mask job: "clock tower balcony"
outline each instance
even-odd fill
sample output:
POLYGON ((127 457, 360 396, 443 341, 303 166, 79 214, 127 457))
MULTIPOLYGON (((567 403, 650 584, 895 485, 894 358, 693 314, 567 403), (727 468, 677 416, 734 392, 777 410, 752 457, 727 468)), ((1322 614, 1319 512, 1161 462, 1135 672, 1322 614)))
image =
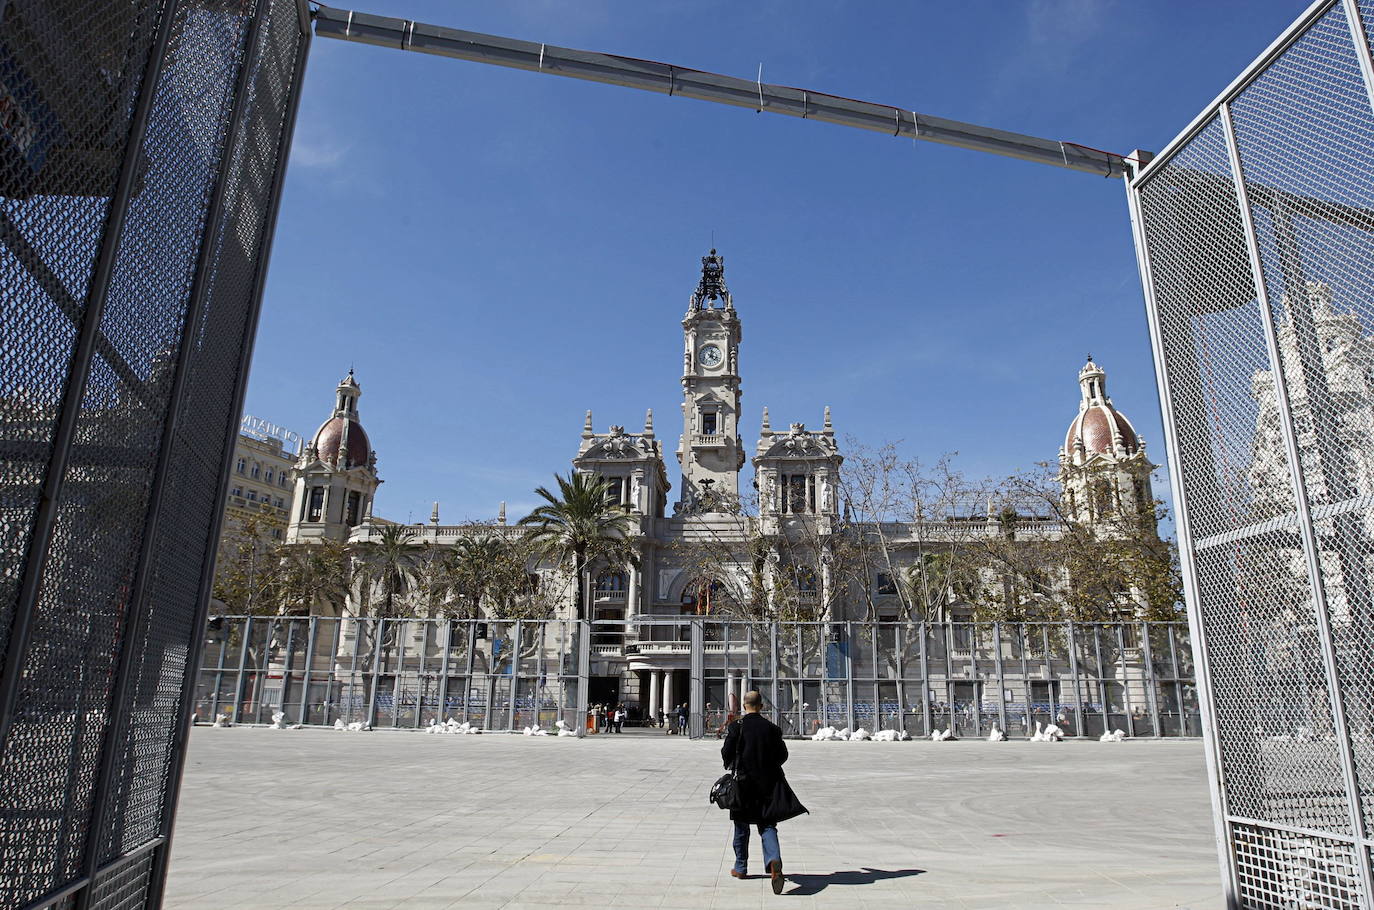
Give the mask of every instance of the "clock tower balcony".
POLYGON ((693 437, 692 445, 699 448, 722 448, 728 446, 729 442, 725 436, 720 434, 698 434, 693 437))

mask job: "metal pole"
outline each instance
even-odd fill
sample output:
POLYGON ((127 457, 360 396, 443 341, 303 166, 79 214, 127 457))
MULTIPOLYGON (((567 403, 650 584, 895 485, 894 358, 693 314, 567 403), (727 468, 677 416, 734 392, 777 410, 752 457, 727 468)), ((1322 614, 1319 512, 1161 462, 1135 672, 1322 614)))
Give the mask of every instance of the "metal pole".
POLYGON ((1023 691, 1025 713, 1023 727, 1023 731, 1029 738, 1033 728, 1032 720, 1033 716, 1033 688, 1029 666, 1029 656, 1030 638, 1028 625, 1020 622, 1017 626, 1020 632, 1023 691))
POLYGON ((1126 663, 1126 649, 1124 635, 1124 621, 1115 624, 1116 634, 1118 645, 1118 657, 1123 697, 1123 709, 1125 717, 1127 735, 1135 738, 1134 709, 1130 693, 1129 670, 1126 663))
POLYGON ((689 668, 689 736, 693 739, 700 739, 704 734, 703 715, 705 662, 704 657, 704 622, 700 617, 692 618, 690 629, 691 636, 689 668))
POLYGON ((977 654, 979 644, 978 633, 978 624, 970 621, 969 625, 970 637, 970 664, 972 684, 972 707, 974 735, 981 735, 981 694, 980 689, 981 677, 979 673, 977 654))
POLYGON ((929 736, 932 729, 932 722, 930 696, 932 691, 930 683, 927 641, 928 637, 927 625, 924 620, 919 624, 920 640, 920 661, 922 676, 922 705, 924 728, 923 735, 929 736))
POLYGON ((590 620, 577 620, 578 675, 576 732, 579 738, 585 738, 589 703, 588 691, 590 675, 590 650, 591 628, 590 620))
POLYGON ((337 706, 336 699, 341 695, 337 677, 338 657, 342 634, 343 618, 337 617, 332 619, 333 631, 326 675, 326 694, 322 719, 322 725, 327 726, 331 725, 331 716, 337 706))
POLYGON ((316 35, 616 85, 735 106, 982 151, 1109 177, 1123 177, 1126 165, 1122 157, 1069 142, 1042 139, 918 114, 908 109, 847 99, 822 93, 698 71, 691 68, 452 29, 405 20, 325 7, 316 12, 316 35))
MULTIPOLYGON (((778 669, 778 644, 777 623, 774 619, 769 624, 770 661, 772 694, 774 705, 774 716, 777 721, 782 720, 779 708, 780 702, 780 689, 778 669)), ((796 733, 802 733, 800 725, 796 729, 796 733)))
POLYGON ((476 619, 467 619, 467 650, 463 697, 463 723, 470 723, 469 713, 472 682, 475 668, 476 644, 476 619))
POLYGON ((245 684, 247 672, 247 658, 252 635, 253 617, 246 617, 244 627, 242 645, 238 667, 235 691, 233 724, 241 724, 245 684))
POLYGON ((1100 641, 1101 624, 1090 624, 1092 635, 1095 663, 1098 675, 1097 691, 1100 702, 1099 712, 1103 725, 1103 733, 1110 733, 1110 723, 1108 709, 1108 691, 1105 673, 1106 669, 1102 660, 1100 641))
POLYGON ((285 717, 289 700, 293 667, 294 637, 296 621, 288 618, 285 622, 287 630, 281 692, 280 713, 285 717))
POLYGON ((954 636, 954 623, 950 621, 943 624, 945 636, 945 699, 948 728, 953 729, 956 725, 955 719, 956 691, 954 685, 953 658, 954 636))
POLYGON ((853 623, 847 620, 844 625, 845 633, 845 639, 843 643, 843 652, 846 676, 845 676, 847 716, 848 725, 851 731, 856 729, 854 710, 854 681, 852 648, 853 642, 853 623))
POLYGON ((1142 647, 1145 666, 1146 698, 1151 717, 1152 729, 1152 735, 1159 738, 1162 734, 1159 714, 1157 684, 1152 643, 1150 639, 1151 627, 1150 623, 1142 621, 1142 647))
POLYGON ((212 698, 211 711, 212 720, 218 718, 220 699, 220 693, 222 689, 228 638, 228 634, 224 627, 230 620, 221 616, 221 637, 216 669, 215 682, 212 698))
POLYGON ((1005 702, 1006 690, 1004 668, 1004 659, 1001 632, 1001 622, 994 621, 993 626, 995 664, 998 683, 998 704, 1001 729, 1005 735, 1007 728, 1006 706, 1005 702))
POLYGON ((307 723, 309 700, 311 689, 310 682, 313 665, 317 631, 317 617, 312 615, 308 621, 308 632, 304 668, 301 698, 301 706, 297 722, 303 725, 307 723))
POLYGON ((1083 733, 1083 716, 1084 712, 1081 685, 1080 673, 1077 660, 1077 639, 1074 621, 1068 621, 1067 623, 1070 670, 1074 683, 1075 709, 1076 714, 1075 735, 1081 737, 1083 733))
MULTIPOLYGON (((1261 315, 1280 421, 1280 428, 1292 478, 1299 532, 1310 578, 1313 611, 1318 629, 1329 706, 1334 724, 1351 830, 1360 846, 1356 851, 1364 895, 1374 895, 1374 873, 1369 850, 1364 847, 1368 834, 1361 805, 1361 792, 1355 772, 1353 750, 1343 702, 1341 677, 1335 652, 1321 560, 1312 519, 1304 465, 1292 419, 1292 404, 1260 254, 1241 161, 1228 102, 1219 106, 1258 304, 1261 315)), ((1296 295, 1305 293, 1305 286, 1291 287, 1289 312, 1297 325, 1302 307, 1296 300, 1296 295)), ((1315 371, 1304 365, 1304 378, 1315 371)), ((1366 64, 1369 52, 1366 46, 1362 63, 1366 64)), ((1319 416, 1320 407, 1312 407, 1313 416, 1319 416)), ((1180 698, 1180 721, 1182 726, 1183 704, 1180 698)), ((1309 379, 1308 386, 1315 395, 1316 389, 1309 379)))
POLYGON ((523 630, 523 624, 521 620, 516 620, 511 656, 510 693, 508 701, 507 730, 515 730, 516 701, 519 695, 519 685, 521 673, 521 665, 520 653, 523 630))
MULTIPOLYGON (((1195 647, 1195 662, 1199 669, 1198 694, 1204 717, 1203 729, 1204 749, 1220 873, 1227 901, 1237 901, 1239 890, 1227 823, 1228 813, 1213 699, 1198 585, 1187 486, 1181 465, 1178 428, 1174 419, 1174 405, 1151 267, 1148 244, 1137 186, 1141 175, 1138 170, 1129 176, 1126 193, 1144 299, 1166 442, 1166 460, 1170 477, 1176 479, 1173 489, 1178 549, 1187 609, 1195 647)), ((1157 726, 1157 734, 1162 736, 1162 728, 1157 726)))
POLYGON ((373 620, 377 625, 373 636, 371 677, 365 723, 370 727, 376 727, 376 708, 377 692, 379 684, 380 668, 383 658, 383 644, 387 619, 382 617, 373 620))
POLYGON ((437 690, 438 705, 434 721, 440 723, 446 721, 450 665, 450 654, 452 641, 453 625, 452 617, 444 620, 443 651, 441 659, 440 678, 437 690))
POLYGON ((405 673, 405 660, 407 648, 407 631, 410 625, 408 620, 398 619, 399 629, 396 635, 396 659, 393 669, 393 681, 392 690, 393 696, 391 712, 392 721, 391 725, 393 729, 400 726, 400 713, 405 691, 403 684, 405 673))

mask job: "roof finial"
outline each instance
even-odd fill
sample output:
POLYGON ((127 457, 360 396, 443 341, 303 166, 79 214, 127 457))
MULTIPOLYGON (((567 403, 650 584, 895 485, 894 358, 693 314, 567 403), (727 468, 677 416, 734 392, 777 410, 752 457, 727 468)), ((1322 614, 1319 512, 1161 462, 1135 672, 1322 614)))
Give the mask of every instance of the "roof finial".
POLYGON ((439 521, 439 501, 434 501, 430 518, 430 522, 435 525, 438 525, 439 521))
POLYGON ((506 503, 505 501, 500 501, 497 519, 497 524, 503 526, 507 524, 506 503))
POLYGON ((769 412, 767 406, 764 406, 763 411, 761 429, 761 435, 766 436, 771 436, 772 434, 769 412))
POLYGON ((644 430, 642 435, 651 439, 654 435, 653 420, 653 414, 652 407, 646 411, 645 425, 644 430))
POLYGON ((824 409, 824 413, 823 428, 822 432, 827 435, 833 435, 833 428, 830 408, 827 404, 824 409))
POLYGON ((586 413, 582 436, 584 438, 591 438, 594 436, 593 425, 593 417, 592 412, 589 408, 586 413))

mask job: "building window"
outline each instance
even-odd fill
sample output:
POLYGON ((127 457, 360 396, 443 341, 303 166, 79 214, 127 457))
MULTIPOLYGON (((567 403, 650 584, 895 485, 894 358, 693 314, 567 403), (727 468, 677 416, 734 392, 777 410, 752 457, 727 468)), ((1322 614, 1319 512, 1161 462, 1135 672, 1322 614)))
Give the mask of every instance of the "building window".
POLYGON ((608 487, 607 494, 607 503, 612 506, 621 504, 623 502, 624 490, 624 479, 619 477, 607 478, 608 487))
POLYGON ((307 506, 306 521, 317 522, 321 520, 324 497, 324 487, 315 487, 310 490, 307 506))
POLYGON ((238 458, 236 466, 236 472, 243 475, 246 471, 246 460, 243 458, 238 458))
POLYGON ((782 507, 784 512, 799 514, 814 510, 814 480, 807 475, 783 475, 783 500, 782 507))
POLYGON ((258 463, 254 463, 251 469, 250 476, 254 479, 258 479, 260 474, 260 466, 258 463))
POLYGON ((355 526, 359 523, 361 504, 361 494, 356 491, 348 492, 347 500, 346 515, 346 522, 350 527, 355 526))
POLYGON ((807 594, 815 594, 818 590, 817 578, 815 572, 808 567, 797 567, 794 571, 794 575, 798 591, 807 594))
POLYGON ((283 471, 279 477, 279 482, 280 486, 285 487, 288 485, 288 479, 287 474, 283 471))
POLYGON ((231 494, 236 497, 243 497, 243 487, 235 487, 231 490, 231 494))
POLYGON ((599 593, 621 592, 626 589, 626 580, 623 572, 603 572, 596 578, 595 590, 599 593))
POLYGON ((279 509, 284 508, 284 501, 282 497, 276 497, 274 503, 275 507, 279 509))
POLYGON ((875 582, 876 593, 880 595, 895 595, 897 591, 892 575, 888 573, 881 572, 876 574, 876 584, 875 582))
POLYGON ((272 537, 275 539, 281 539, 281 528, 272 528, 272 537))
POLYGON ((256 502, 258 498, 257 491, 249 489, 246 495, 246 499, 251 502, 256 502))
POLYGON ((265 482, 271 484, 274 480, 274 472, 272 468, 268 468, 265 474, 265 482))
POLYGON ((709 411, 702 414, 702 435, 715 435, 717 432, 717 414, 713 411, 709 411))

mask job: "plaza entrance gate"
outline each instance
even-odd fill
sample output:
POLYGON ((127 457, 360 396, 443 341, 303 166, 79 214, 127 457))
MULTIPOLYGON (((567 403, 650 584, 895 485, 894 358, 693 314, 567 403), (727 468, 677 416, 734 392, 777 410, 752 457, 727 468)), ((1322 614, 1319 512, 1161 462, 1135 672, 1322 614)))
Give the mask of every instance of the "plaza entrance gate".
MULTIPOLYGON (((305 0, 6 0, 0 20, 0 281, 4 296, 0 376, 0 904, 19 907, 135 908, 159 904, 186 735, 196 700, 215 542, 310 31, 305 0)), ((324 8, 314 12, 316 34, 632 87, 958 146, 1126 180, 1164 410, 1223 879, 1232 906, 1358 908, 1374 904, 1374 628, 1374 405, 1365 393, 1374 381, 1374 72, 1369 41, 1374 0, 1320 0, 1153 161, 936 118, 901 109, 676 67, 324 8)), ((587 691, 595 637, 582 626, 577 666, 528 670, 515 655, 532 632, 510 630, 512 675, 472 667, 485 719, 506 700, 507 724, 533 671, 532 705, 587 691)), ((845 686, 845 720, 860 720, 853 629, 847 629, 844 679, 832 675, 833 629, 813 633, 825 672, 777 678, 801 683, 781 718, 802 731, 830 718, 837 685, 845 686)), ((731 664, 736 643, 713 652, 702 623, 693 732, 708 728, 707 703, 758 677, 731 664)), ((402 692, 383 702, 380 667, 367 710, 408 718, 402 692)), ((984 701, 976 680, 951 680, 947 701, 984 701)), ((754 655, 759 629, 720 631, 754 655)), ((885 712, 884 677, 874 668, 872 706, 885 712)), ((893 692, 899 717, 913 718, 910 696, 893 692)), ((309 711, 312 665, 300 706, 309 711)))

